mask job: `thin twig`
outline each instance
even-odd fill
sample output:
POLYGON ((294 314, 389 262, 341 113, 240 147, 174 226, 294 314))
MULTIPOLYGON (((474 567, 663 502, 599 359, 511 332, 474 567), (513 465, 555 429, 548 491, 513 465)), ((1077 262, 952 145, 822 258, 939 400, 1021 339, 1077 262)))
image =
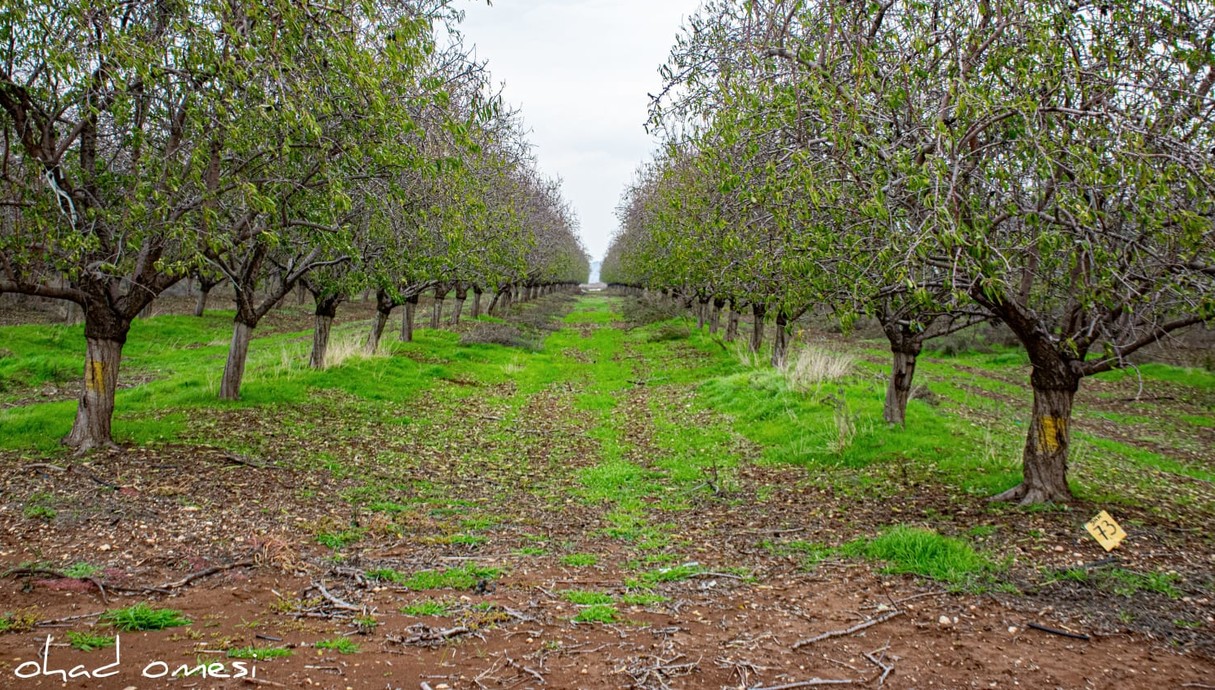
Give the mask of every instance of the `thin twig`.
POLYGON ((322 596, 336 607, 343 610, 357 611, 361 611, 361 608, 338 598, 329 592, 321 581, 313 582, 313 586, 317 589, 322 596))
POLYGON ((1028 622, 1027 627, 1056 635, 1087 641, 1091 639, 1089 635, 1071 632, 1043 625, 1033 622, 1028 622))
POLYGON ((797 688, 826 685, 835 685, 852 684, 855 682, 850 679, 831 679, 813 678, 808 680, 773 686, 753 686, 748 690, 788 690, 797 688))
POLYGON ((881 616, 866 621, 845 629, 830 631, 811 638, 806 638, 795 643, 791 648, 795 650, 823 640, 852 634, 886 621, 903 613, 903 610, 895 610, 881 616))

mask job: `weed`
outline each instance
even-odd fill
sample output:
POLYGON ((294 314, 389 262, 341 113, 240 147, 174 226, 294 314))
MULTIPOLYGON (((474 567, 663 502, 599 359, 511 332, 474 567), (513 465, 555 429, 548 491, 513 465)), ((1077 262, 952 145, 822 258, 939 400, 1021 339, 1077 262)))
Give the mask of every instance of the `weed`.
POLYGON ((599 623, 610 624, 616 622, 617 618, 617 611, 615 607, 610 605, 597 604, 589 606, 581 610, 572 620, 581 623, 599 623))
POLYGON ((0 617, 0 633, 13 632, 26 632, 33 629, 38 619, 36 613, 25 611, 12 614, 7 614, 0 617))
POLYGON ((313 645, 317 649, 326 649, 335 651, 342 654, 353 654, 359 652, 359 645, 348 638, 342 637, 337 637, 318 641, 313 645))
POLYGON ((544 556, 548 552, 544 549, 539 547, 522 547, 514 551, 514 554, 518 556, 544 556))
POLYGON ((228 658, 254 660, 258 661, 269 660, 288 657, 292 655, 292 650, 280 647, 270 647, 248 646, 249 647, 234 648, 228 649, 226 654, 228 658))
POLYGON ((1121 596, 1129 597, 1141 592, 1149 592, 1162 595, 1172 599, 1180 598, 1181 592, 1177 587, 1180 577, 1174 573, 1151 572, 1141 573, 1117 567, 1090 569, 1076 567, 1067 569, 1047 571, 1044 582, 1072 582, 1091 586, 1101 591, 1112 593, 1121 596))
POLYGON ((993 563, 976 552, 969 544, 962 540, 943 536, 927 529, 898 525, 887 530, 873 540, 860 540, 848 543, 843 547, 844 553, 887 561, 886 572, 915 574, 957 585, 971 584, 982 575, 995 569, 993 563))
POLYGON ((154 609, 144 602, 126 608, 109 610, 100 617, 99 622, 108 623, 121 632, 152 631, 188 625, 190 621, 183 616, 181 611, 173 609, 154 609))
POLYGON ((399 571, 391 568, 378 568, 366 571, 366 576, 374 580, 385 581, 400 584, 406 580, 407 576, 399 571))
POLYGON ((807 346, 799 350, 787 359, 782 371, 791 390, 806 393, 813 391, 817 393, 823 383, 839 380, 851 373, 856 358, 852 355, 832 352, 828 350, 807 346))
POLYGON ((31 519, 41 519, 50 520, 55 518, 57 514, 57 510, 45 505, 27 505, 23 510, 24 517, 31 519))
POLYGON ((439 617, 448 615, 452 606, 448 603, 436 600, 422 600, 416 601, 401 607, 399 611, 404 614, 412 616, 426 616, 439 617))
POLYGON ((423 571, 416 573, 401 583, 407 587, 414 590, 454 589, 474 589, 481 580, 494 580, 502 574, 499 568, 480 567, 470 563, 462 567, 433 571, 423 571))
POLYGON ((565 590, 563 595, 567 601, 574 604, 587 606, 609 604, 612 602, 612 598, 606 593, 581 590, 565 590))
POLYGON ((647 607, 670 601, 669 597, 650 593, 639 593, 629 593, 625 594, 620 597, 620 602, 627 605, 647 607))
POLYGON ((352 528, 350 529, 334 532, 322 532, 316 535, 316 541, 323 546, 336 550, 344 548, 349 545, 356 542, 364 536, 366 530, 361 528, 352 528))
POLYGON ((597 558, 594 554, 576 553, 566 555, 561 558, 562 565, 573 567, 585 567, 597 565, 597 558))
POLYGON ((61 571, 67 577, 81 579, 92 577, 101 571, 101 567, 84 562, 77 562, 61 571))
POLYGON ((81 651, 87 652, 110 647, 115 646, 115 636, 110 636, 98 635, 86 632, 69 631, 65 634, 69 645, 81 651))

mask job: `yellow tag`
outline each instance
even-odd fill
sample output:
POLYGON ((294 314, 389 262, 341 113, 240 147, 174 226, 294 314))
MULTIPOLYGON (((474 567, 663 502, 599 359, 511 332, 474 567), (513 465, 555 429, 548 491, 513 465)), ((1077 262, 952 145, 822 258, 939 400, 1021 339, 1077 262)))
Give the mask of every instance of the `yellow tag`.
POLYGON ((1087 530, 1103 547, 1107 552, 1112 550, 1120 544, 1127 536, 1125 532, 1106 511, 1102 511, 1085 525, 1087 530))

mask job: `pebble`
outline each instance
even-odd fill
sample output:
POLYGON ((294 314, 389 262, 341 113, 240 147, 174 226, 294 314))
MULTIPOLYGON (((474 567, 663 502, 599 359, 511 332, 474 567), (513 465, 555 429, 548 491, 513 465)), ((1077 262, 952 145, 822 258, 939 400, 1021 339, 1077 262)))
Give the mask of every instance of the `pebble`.
POLYGON ((1020 629, 1016 626, 1009 626, 1008 631, 1011 634, 1016 634, 1019 630, 1020 629))
POLYGON ((939 624, 943 626, 949 626, 952 622, 949 616, 945 615, 941 615, 938 620, 939 624))

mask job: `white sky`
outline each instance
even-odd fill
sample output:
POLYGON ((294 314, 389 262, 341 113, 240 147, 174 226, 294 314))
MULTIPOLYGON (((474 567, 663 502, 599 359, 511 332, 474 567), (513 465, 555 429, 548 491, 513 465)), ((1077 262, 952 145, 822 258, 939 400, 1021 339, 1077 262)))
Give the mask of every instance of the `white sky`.
POLYGON ((495 83, 505 84, 504 99, 521 108, 542 173, 562 178, 565 198, 573 205, 580 221, 582 239, 593 260, 601 260, 616 226, 614 207, 636 168, 654 149, 654 140, 644 131, 649 93, 656 93, 662 85, 656 69, 665 61, 684 18, 695 11, 699 0, 494 0, 492 8, 482 0, 474 0, 461 6, 468 12, 461 28, 468 44, 476 44, 478 58, 487 60, 495 83))

